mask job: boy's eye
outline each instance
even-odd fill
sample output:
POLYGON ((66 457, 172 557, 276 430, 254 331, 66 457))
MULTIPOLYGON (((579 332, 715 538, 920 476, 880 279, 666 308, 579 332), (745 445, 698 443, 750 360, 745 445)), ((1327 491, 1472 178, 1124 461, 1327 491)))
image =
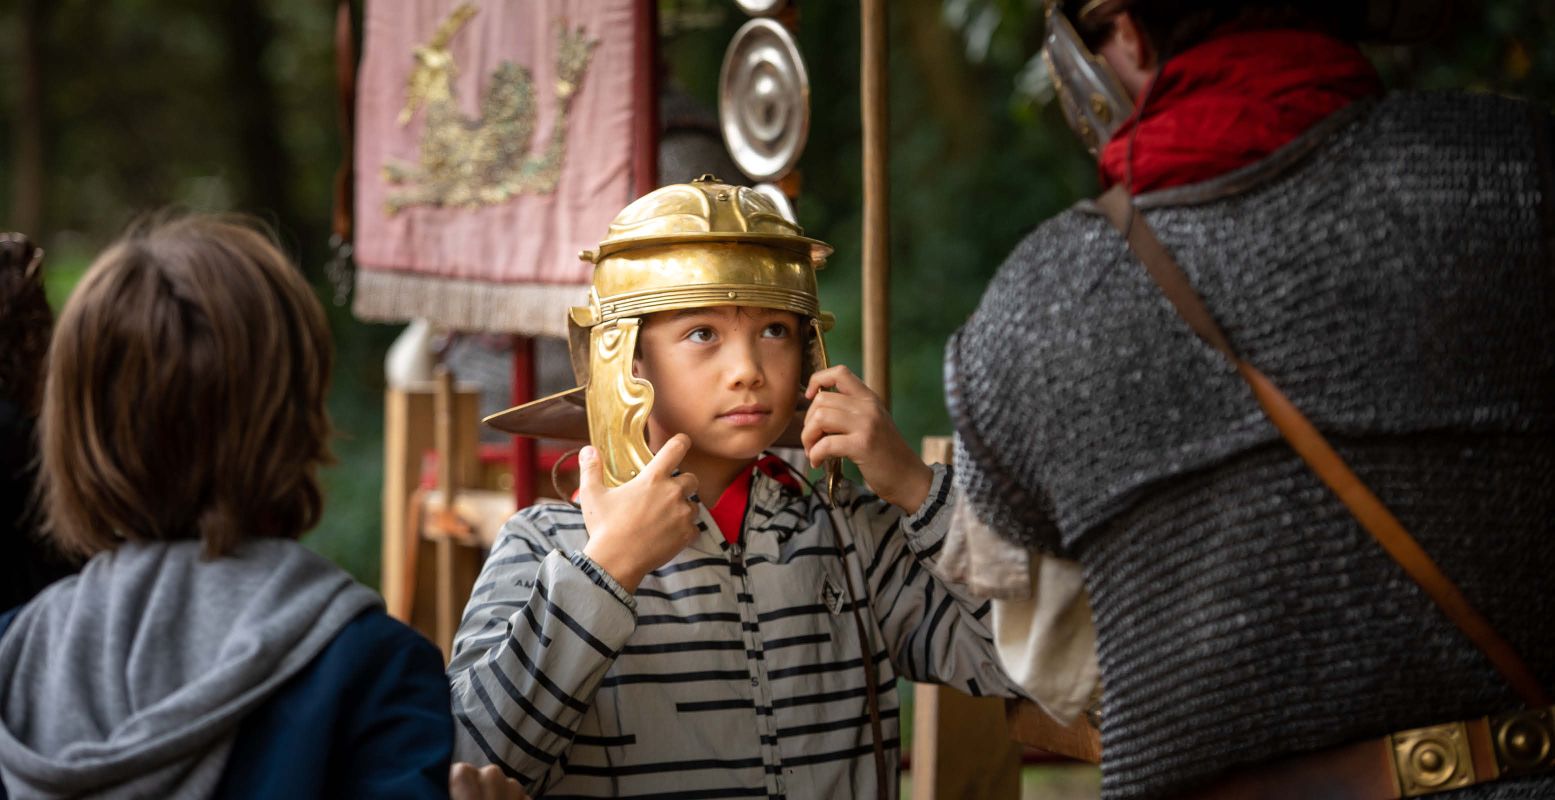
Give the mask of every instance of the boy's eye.
POLYGON ((699 327, 693 329, 687 333, 685 338, 693 342, 700 343, 708 343, 714 340, 715 335, 711 328, 703 327, 699 327))
POLYGON ((763 330, 762 335, 766 338, 785 338, 789 336, 790 332, 788 326, 783 323, 775 322, 767 325, 763 330))

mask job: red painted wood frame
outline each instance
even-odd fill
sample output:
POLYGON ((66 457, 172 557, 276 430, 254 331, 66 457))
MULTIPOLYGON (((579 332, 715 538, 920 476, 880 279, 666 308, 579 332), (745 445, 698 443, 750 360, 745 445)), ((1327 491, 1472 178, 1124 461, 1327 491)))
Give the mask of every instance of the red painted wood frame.
MULTIPOLYGON (((657 187, 657 154, 659 134, 658 113, 658 20, 656 0, 638 0, 639 8, 634 18, 633 45, 636 67, 632 99, 633 105, 634 131, 631 145, 632 193, 635 198, 657 187)), ((517 507, 524 508, 534 504, 538 462, 536 441, 532 438, 515 436, 513 440, 512 461, 513 488, 517 507)), ((532 337, 514 336, 513 341, 513 401, 514 405, 534 399, 536 392, 536 354, 532 337)))

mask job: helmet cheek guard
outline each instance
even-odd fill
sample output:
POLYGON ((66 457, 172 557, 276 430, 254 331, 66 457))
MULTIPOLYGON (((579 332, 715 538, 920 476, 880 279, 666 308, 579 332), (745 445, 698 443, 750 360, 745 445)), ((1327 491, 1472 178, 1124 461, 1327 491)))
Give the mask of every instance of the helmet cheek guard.
MULTIPOLYGON (((1047 0, 1045 11, 1047 30, 1042 56, 1052 79, 1060 105, 1067 122, 1094 155, 1099 154, 1115 132, 1134 111, 1133 101, 1108 63, 1089 49, 1061 7, 1060 0, 1047 0)), ((1122 3, 1092 1, 1081 8, 1080 17, 1097 16, 1116 11, 1122 3)))
MULTIPOLYGON (((597 251, 585 251, 581 257, 596 264, 588 305, 570 309, 569 348, 578 388, 494 414, 484 421, 497 429, 520 435, 590 441, 600 452, 606 485, 617 486, 638 475, 652 457, 647 441, 647 425, 655 394, 651 383, 632 373, 639 335, 646 316, 663 311, 730 305, 768 308, 796 313, 809 328, 802 372, 803 377, 827 366, 823 332, 831 327, 831 315, 819 310, 815 274, 832 250, 827 244, 803 236, 799 228, 781 215, 773 201, 751 189, 724 184, 708 175, 689 183, 662 187, 627 206, 616 218, 597 251)), ((795 423, 777 440, 780 445, 796 446, 802 418, 796 414, 795 423)))
POLYGON ((654 390, 650 382, 634 375, 632 369, 641 322, 636 318, 625 318, 595 326, 590 333, 590 378, 586 385, 586 405, 590 439, 602 456, 605 485, 616 486, 638 475, 654 454, 648 449, 646 429, 654 398, 654 390))
MULTIPOLYGON (((1042 55, 1067 122, 1093 154, 1099 154, 1123 122, 1135 112, 1135 104, 1110 66, 1086 45, 1076 29, 1109 17, 1142 0, 1090 0, 1082 4, 1072 19, 1064 12, 1062 0, 1045 0, 1046 33, 1042 55)), ((1355 39, 1401 45, 1423 41, 1443 32, 1451 23, 1453 3, 1448 0, 1418 0, 1404 4, 1395 0, 1362 0, 1347 6, 1347 15, 1339 21, 1355 39)))

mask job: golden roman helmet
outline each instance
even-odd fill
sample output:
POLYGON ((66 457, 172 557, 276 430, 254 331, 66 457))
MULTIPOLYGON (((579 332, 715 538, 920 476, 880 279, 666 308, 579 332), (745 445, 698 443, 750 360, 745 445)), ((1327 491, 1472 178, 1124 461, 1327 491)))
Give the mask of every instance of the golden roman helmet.
MULTIPOLYGON (((805 374, 827 365, 822 333, 831 327, 832 317, 819 309, 816 273, 833 250, 828 244, 803 236, 801 228, 784 218, 773 201, 752 189, 725 184, 709 174, 688 183, 665 186, 634 201, 618 214, 597 250, 583 252, 580 257, 595 264, 588 305, 570 308, 568 321, 570 357, 579 387, 494 414, 484 421, 499 430, 519 435, 592 442, 602 457, 606 485, 620 485, 636 475, 653 456, 647 445, 646 426, 654 396, 652 384, 631 373, 641 323, 647 315, 663 311, 726 305, 761 307, 796 312, 810 329, 805 374)), ((777 443, 797 447, 801 415, 777 443)))

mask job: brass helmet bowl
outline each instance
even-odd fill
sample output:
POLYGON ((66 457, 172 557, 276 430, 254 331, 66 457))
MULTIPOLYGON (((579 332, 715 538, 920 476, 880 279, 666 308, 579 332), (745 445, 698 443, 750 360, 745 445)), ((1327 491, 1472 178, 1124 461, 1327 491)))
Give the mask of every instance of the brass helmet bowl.
MULTIPOLYGON (((645 316, 664 311, 730 305, 777 309, 797 313, 809 328, 805 373, 827 366, 822 335, 833 319, 819 308, 816 275, 833 248, 804 234, 798 226, 784 218, 772 200, 750 188, 726 184, 707 174, 691 182, 662 187, 632 202, 618 214, 596 250, 584 250, 580 257, 595 264, 588 304, 568 309, 569 351, 577 388, 511 408, 484 419, 494 428, 517 435, 591 442, 601 454, 606 485, 620 485, 635 476, 652 457, 645 434, 654 396, 652 384, 631 373, 638 334, 645 316)), ((797 446, 801 416, 796 414, 794 425, 778 440, 780 445, 797 446)))

